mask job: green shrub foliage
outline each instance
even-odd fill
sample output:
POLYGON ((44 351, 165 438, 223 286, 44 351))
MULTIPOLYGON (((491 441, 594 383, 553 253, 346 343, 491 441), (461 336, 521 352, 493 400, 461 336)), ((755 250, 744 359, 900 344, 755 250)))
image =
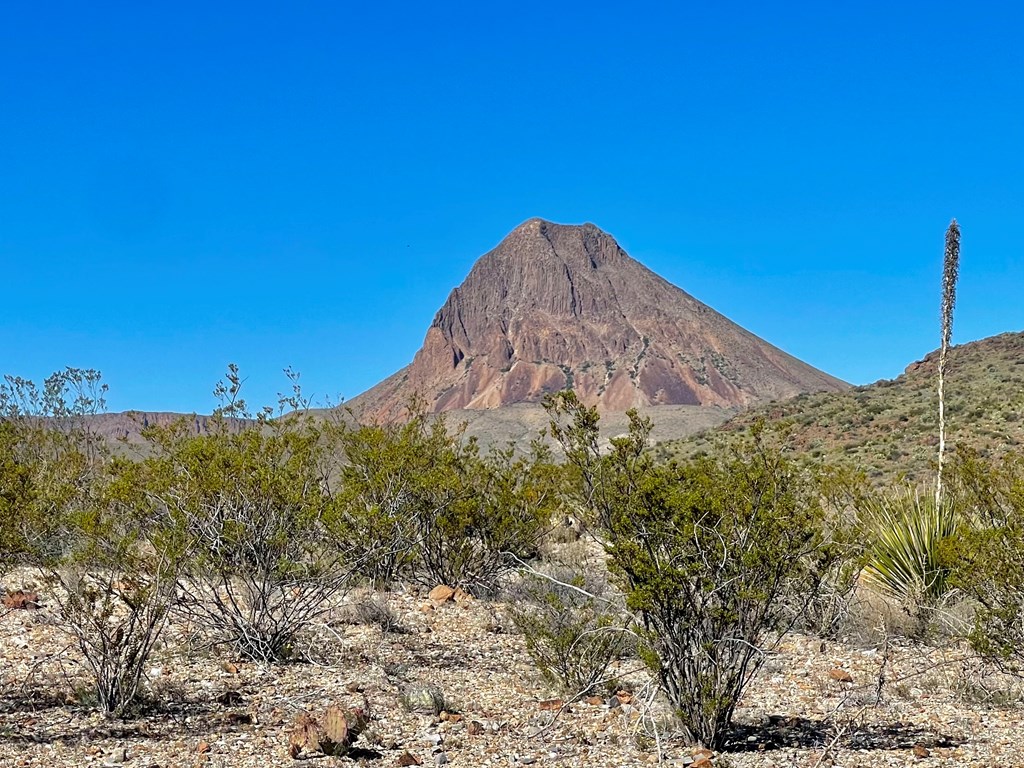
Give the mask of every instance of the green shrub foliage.
POLYGON ((31 381, 8 376, 0 388, 0 539, 6 561, 35 565, 48 577, 51 598, 57 605, 61 628, 69 634, 79 649, 93 684, 90 697, 105 714, 127 715, 142 694, 146 664, 166 623, 173 596, 178 553, 161 548, 149 510, 137 488, 125 479, 132 476, 132 463, 111 459, 102 440, 92 430, 92 417, 102 410, 105 390, 98 372, 68 368, 49 377, 40 390, 31 381))
MULTIPOLYGON (((277 418, 249 418, 235 406, 215 413, 207 433, 193 433, 190 420, 144 430, 154 453, 137 468, 137 483, 145 492, 166 543, 184 553, 178 582, 180 610, 207 630, 213 642, 230 644, 241 656, 264 661, 278 661, 294 657, 296 635, 328 610, 331 598, 346 587, 350 572, 332 541, 333 503, 329 480, 333 465, 329 423, 314 420, 302 410, 277 418)), ((237 392, 239 382, 236 369, 229 372, 230 391, 237 392)))
POLYGON ((953 482, 965 513, 966 521, 957 537, 946 540, 941 553, 943 562, 950 572, 950 582, 979 604, 975 622, 969 637, 971 644, 982 656, 1017 674, 1024 672, 1024 456, 1018 453, 1006 457, 996 465, 969 451, 959 450, 954 465, 953 482))
POLYGON ((514 557, 525 558, 534 554, 556 502, 554 470, 545 451, 538 447, 524 458, 509 450, 495 450, 481 456, 474 441, 464 441, 458 431, 451 434, 442 416, 430 416, 414 407, 411 418, 403 424, 365 425, 345 431, 340 439, 345 459, 338 496, 338 537, 354 568, 380 586, 402 577, 428 585, 447 584, 479 593, 493 590, 501 576, 514 566, 514 557))
POLYGON ((626 596, 627 606, 639 615, 646 641, 644 654, 678 713, 689 739, 713 748, 721 745, 741 693, 764 659, 764 650, 776 642, 793 621, 792 599, 810 600, 821 569, 833 559, 823 533, 823 509, 814 486, 756 428, 749 443, 725 455, 700 458, 684 464, 656 465, 646 452, 651 425, 632 411, 629 436, 613 439, 607 453, 599 450, 596 412, 581 405, 571 393, 563 393, 548 403, 556 419, 551 426, 577 476, 576 493, 592 512, 605 543, 610 569, 626 596))
POLYGON ((511 603, 511 618, 524 637, 528 653, 545 679, 561 688, 562 692, 573 699, 585 696, 606 680, 609 667, 632 646, 632 635, 627 633, 621 608, 605 596, 604 584, 595 579, 588 580, 583 573, 563 573, 557 572, 558 578, 526 574, 523 582, 513 593, 511 603))
POLYGON ((942 561, 940 551, 944 542, 957 535, 961 520, 955 496, 945 493, 937 504, 935 494, 908 486, 866 495, 857 502, 857 512, 867 545, 863 575, 866 584, 876 590, 900 601, 914 620, 913 634, 920 635, 928 628, 934 610, 951 591, 950 570, 942 561))

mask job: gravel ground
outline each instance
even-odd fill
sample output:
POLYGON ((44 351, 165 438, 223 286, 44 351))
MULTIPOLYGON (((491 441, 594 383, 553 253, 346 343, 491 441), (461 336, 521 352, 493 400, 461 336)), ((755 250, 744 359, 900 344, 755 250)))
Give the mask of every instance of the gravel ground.
MULTIPOLYGON (((306 711, 316 717, 330 705, 368 706, 373 719, 354 756, 320 758, 314 765, 396 765, 509 766, 532 765, 591 766, 701 765, 703 757, 674 734, 665 704, 653 698, 644 672, 631 663, 620 669, 623 693, 563 706, 529 663, 523 642, 503 613, 503 605, 472 601, 433 606, 423 592, 374 597, 386 603, 404 631, 384 633, 380 627, 335 621, 317 628, 309 637, 311 663, 269 666, 207 653, 158 652, 150 671, 150 686, 159 704, 132 721, 106 720, 79 703, 87 684, 71 640, 61 632, 46 601, 39 610, 14 610, 0 616, 0 766, 255 767, 302 764, 289 756, 289 738, 296 716, 306 711), (425 687, 444 696, 443 713, 409 711, 402 699, 425 687)), ((888 653, 794 635, 788 637, 755 678, 736 713, 738 726, 726 751, 709 758, 713 767, 798 766, 1024 766, 1024 711, 1005 681, 979 672, 963 652, 892 643, 888 653)), ((338 618, 353 611, 339 605, 338 618)))

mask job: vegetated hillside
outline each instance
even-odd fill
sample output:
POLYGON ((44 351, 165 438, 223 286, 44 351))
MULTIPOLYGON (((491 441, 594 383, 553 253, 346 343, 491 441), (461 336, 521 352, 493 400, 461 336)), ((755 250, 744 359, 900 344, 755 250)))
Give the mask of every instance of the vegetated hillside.
MULTIPOLYGON (((791 426, 790 445, 810 458, 822 458, 864 470, 873 480, 890 480, 905 474, 909 479, 920 479, 933 469, 937 451, 937 351, 910 365, 901 376, 842 392, 807 394, 745 411, 721 426, 684 440, 661 443, 657 449, 659 456, 688 456, 749 427, 757 419, 791 426)), ((1007 333, 951 348, 946 379, 947 448, 967 445, 993 457, 1024 444, 1024 333, 1007 333)))
POLYGON ((412 396, 420 396, 429 412, 495 409, 518 403, 539 403, 546 394, 572 388, 587 405, 596 405, 604 412, 623 412, 632 407, 679 405, 732 409, 817 390, 841 390, 849 386, 756 337, 632 259, 611 236, 590 223, 574 227, 532 218, 512 231, 495 249, 481 257, 436 315, 413 362, 347 404, 368 419, 401 419, 412 396))

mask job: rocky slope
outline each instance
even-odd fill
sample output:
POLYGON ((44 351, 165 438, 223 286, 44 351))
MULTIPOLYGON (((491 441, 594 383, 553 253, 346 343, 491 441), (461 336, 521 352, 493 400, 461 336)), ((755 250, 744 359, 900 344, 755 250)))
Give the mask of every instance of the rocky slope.
POLYGON ((643 406, 680 405, 737 408, 807 392, 845 390, 846 384, 804 363, 751 334, 630 258, 610 235, 591 224, 570 227, 532 218, 512 231, 495 249, 482 257, 436 315, 413 362, 348 404, 366 418, 399 418, 413 395, 421 397, 430 411, 494 409, 516 403, 538 403, 548 393, 573 387, 584 401, 612 413, 643 406))
MULTIPOLYGON (((904 475, 911 479, 931 478, 937 450, 937 352, 932 352, 919 361, 911 363, 899 377, 837 393, 811 394, 745 411, 721 427, 685 440, 666 443, 659 447, 659 455, 689 455, 744 431, 754 420, 762 419, 771 424, 786 424, 789 429, 788 445, 806 457, 859 468, 882 484, 904 475)), ((983 455, 995 457, 1009 451, 1019 451, 1024 443, 1024 332, 1007 333, 953 347, 947 363, 946 384, 947 447, 954 452, 960 445, 980 451, 983 455)))

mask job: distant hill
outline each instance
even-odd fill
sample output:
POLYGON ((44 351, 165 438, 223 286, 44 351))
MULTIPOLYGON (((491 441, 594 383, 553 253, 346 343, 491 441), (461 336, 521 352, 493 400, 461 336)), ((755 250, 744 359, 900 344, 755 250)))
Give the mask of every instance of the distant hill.
POLYGON ((592 224, 565 226, 533 218, 513 230, 496 248, 479 259, 461 285, 454 289, 429 326, 423 345, 410 364, 347 404, 364 419, 401 419, 409 399, 418 394, 430 412, 496 410, 515 404, 538 404, 546 394, 573 387, 582 400, 610 414, 634 407, 682 406, 714 408, 713 422, 730 410, 811 391, 841 391, 849 386, 756 337, 629 257, 612 237, 592 224))
MULTIPOLYGON (((660 456, 690 455, 745 429, 757 419, 791 426, 790 446, 807 455, 861 468, 876 480, 888 480, 902 475, 920 479, 933 470, 937 449, 937 351, 912 364, 898 378, 839 392, 808 394, 746 410, 719 427, 682 440, 664 442, 656 449, 660 456)), ((966 444, 992 457, 1024 445, 1024 333, 1008 333, 950 348, 946 379, 947 449, 966 444)))

